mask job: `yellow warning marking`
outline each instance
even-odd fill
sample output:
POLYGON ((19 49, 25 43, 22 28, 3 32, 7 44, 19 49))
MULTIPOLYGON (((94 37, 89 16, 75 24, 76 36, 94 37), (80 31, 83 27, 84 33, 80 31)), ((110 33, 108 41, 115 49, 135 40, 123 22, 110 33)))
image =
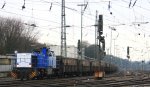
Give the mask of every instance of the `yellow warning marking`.
POLYGON ((17 73, 13 72, 11 72, 11 76, 16 79, 17 77, 17 73))
POLYGON ((36 72, 31 72, 30 76, 29 74, 30 79, 31 79, 36 76, 36 72))
POLYGON ((95 79, 102 78, 104 77, 105 73, 106 72, 100 71, 96 71, 94 74, 95 79))

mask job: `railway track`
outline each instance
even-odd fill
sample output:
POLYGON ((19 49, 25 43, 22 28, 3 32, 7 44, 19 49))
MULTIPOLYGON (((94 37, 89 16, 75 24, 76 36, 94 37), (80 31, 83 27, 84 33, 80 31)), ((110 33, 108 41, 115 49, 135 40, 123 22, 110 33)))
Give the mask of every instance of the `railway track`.
POLYGON ((135 78, 131 76, 127 77, 123 79, 118 79, 121 77, 113 76, 115 77, 108 78, 108 77, 101 80, 95 80, 91 77, 80 77, 68 78, 54 79, 38 80, 33 80, 25 81, 15 80, 1 81, 0 83, 0 87, 124 87, 134 85, 141 85, 141 84, 143 85, 150 86, 150 78, 147 77, 143 78, 135 78))
POLYGON ((148 85, 150 86, 150 78, 137 79, 131 78, 129 79, 127 79, 123 80, 125 79, 121 80, 104 80, 94 81, 90 81, 84 82, 78 85, 87 85, 84 87, 101 87, 99 86, 104 87, 121 87, 125 86, 140 85, 142 84, 145 85, 143 84, 148 85))
POLYGON ((74 86, 74 85, 80 78, 80 81, 85 80, 88 78, 91 78, 89 77, 76 77, 74 78, 65 78, 53 79, 39 80, 32 80, 26 81, 14 80, 10 80, 6 81, 6 80, 0 82, 0 87, 61 87, 74 86))

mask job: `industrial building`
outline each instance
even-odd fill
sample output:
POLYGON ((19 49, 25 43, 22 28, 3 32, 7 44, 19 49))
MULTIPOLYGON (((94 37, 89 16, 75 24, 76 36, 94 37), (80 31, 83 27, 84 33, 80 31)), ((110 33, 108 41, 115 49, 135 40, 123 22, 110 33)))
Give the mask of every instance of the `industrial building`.
MULTIPOLYGON (((78 58, 77 49, 78 48, 72 45, 68 45, 67 48, 67 57, 70 58, 78 58)), ((60 45, 48 45, 49 48, 54 51, 56 56, 60 56, 61 55, 61 51, 60 53, 61 49, 60 51, 61 47, 60 45)))

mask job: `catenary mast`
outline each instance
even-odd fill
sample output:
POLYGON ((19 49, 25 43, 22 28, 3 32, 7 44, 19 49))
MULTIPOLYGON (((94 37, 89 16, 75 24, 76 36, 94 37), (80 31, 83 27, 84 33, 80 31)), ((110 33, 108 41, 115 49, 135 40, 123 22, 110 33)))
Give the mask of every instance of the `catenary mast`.
POLYGON ((61 56, 66 57, 67 57, 67 53, 66 44, 66 25, 65 12, 65 0, 62 0, 61 13, 61 56))

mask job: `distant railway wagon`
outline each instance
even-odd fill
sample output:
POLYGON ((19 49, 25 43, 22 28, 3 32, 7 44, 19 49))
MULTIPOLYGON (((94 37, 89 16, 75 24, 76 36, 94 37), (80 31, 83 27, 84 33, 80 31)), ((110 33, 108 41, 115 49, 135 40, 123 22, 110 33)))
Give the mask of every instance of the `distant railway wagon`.
POLYGON ((117 71, 117 67, 114 66, 114 65, 104 62, 104 61, 84 59, 80 60, 82 59, 67 58, 60 56, 55 56, 54 52, 49 49, 50 48, 43 48, 36 50, 34 50, 33 53, 17 53, 16 56, 16 61, 13 65, 13 68, 12 73, 11 73, 14 78, 20 78, 21 80, 26 79, 42 79, 46 78, 63 77, 78 76, 82 75, 83 76, 88 75, 92 75, 96 72, 102 72, 94 75, 98 75, 102 73, 102 77, 104 72, 112 72, 110 73, 117 71))

